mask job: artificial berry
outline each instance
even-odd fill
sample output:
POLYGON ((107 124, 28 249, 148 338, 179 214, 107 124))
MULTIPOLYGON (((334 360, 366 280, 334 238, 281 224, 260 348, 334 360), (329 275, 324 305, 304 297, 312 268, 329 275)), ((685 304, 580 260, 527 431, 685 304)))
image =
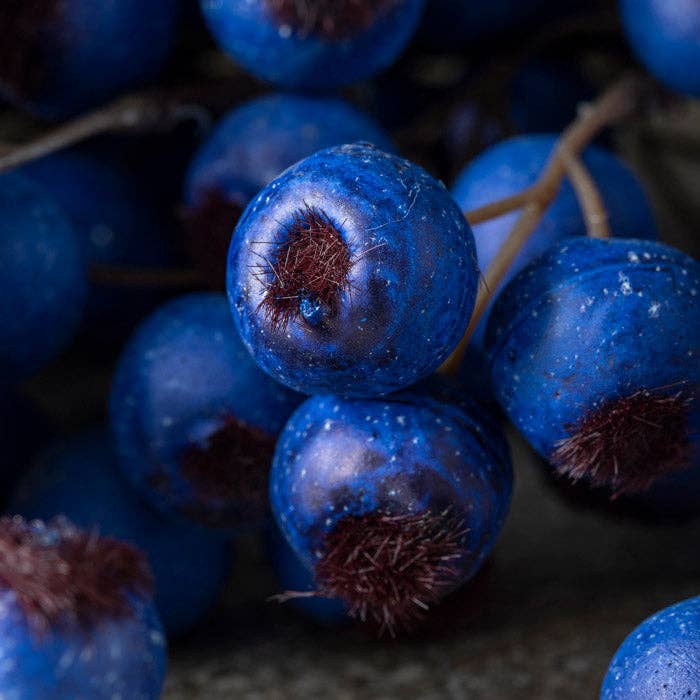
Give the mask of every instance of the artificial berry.
POLYGON ((604 680, 600 700, 676 700, 697 698, 700 694, 700 597, 695 597, 681 602, 664 609, 644 621, 625 639, 613 658, 604 680))
POLYGON ((141 553, 130 545, 78 529, 65 520, 27 522, 20 518, 2 517, 0 521, 0 667, 0 693, 5 698, 56 700, 71 698, 155 700, 160 697, 165 675, 166 659, 165 638, 150 595, 151 581, 147 565, 141 553))
POLYGON ((363 143, 323 150, 284 172, 249 204, 232 239, 228 265, 228 295, 242 338, 258 364, 275 379, 303 393, 333 392, 359 396, 382 395, 414 383, 434 371, 457 344, 465 329, 474 304, 478 279, 473 237, 461 212, 443 186, 420 167, 363 143))
POLYGON ((422 13, 425 0, 309 0, 303 3, 296 0, 230 0, 225 3, 215 0, 200 0, 203 13, 210 30, 220 45, 241 65, 253 74, 275 84, 289 88, 326 90, 365 79, 394 62, 414 33, 422 13))
POLYGON ((57 206, 47 191, 24 177, 11 173, 0 177, 0 351, 0 385, 17 382, 35 372, 51 360, 68 342, 77 330, 83 313, 87 287, 86 272, 77 237, 69 219, 57 206))
POLYGON ((113 383, 111 397, 111 422, 121 469, 129 481, 160 511, 215 528, 236 529, 252 526, 266 515, 267 476, 277 434, 302 397, 279 385, 257 368, 239 339, 224 295, 200 292, 173 300, 148 317, 137 329, 122 354, 113 383))
POLYGON ((700 344, 700 264, 678 251, 657 241, 573 238, 556 245, 526 268, 502 291, 489 320, 486 341, 494 393, 509 418, 541 455, 550 461, 559 472, 621 494, 643 491, 656 481, 685 469, 700 467, 696 460, 700 413, 697 408, 700 368, 697 355, 700 344))
POLYGON ((231 544, 220 535, 204 529, 166 518, 151 510, 126 483, 120 473, 108 430, 97 429, 52 446, 41 455, 34 466, 24 477, 11 499, 10 510, 28 519, 48 520, 63 515, 79 527, 98 530, 102 534, 128 542, 139 548, 147 557, 155 582, 155 604, 168 635, 178 635, 187 631, 199 622, 213 606, 221 592, 231 567, 231 544))
POLYGON ((700 97, 700 8, 700 4, 694 0, 619 0, 623 26, 631 45, 638 57, 650 72, 670 87, 680 92, 700 97))
POLYGON ((44 117, 61 119, 95 105, 129 87, 143 83, 156 76, 168 53, 174 37, 179 9, 177 0, 150 0, 146 9, 140 0, 121 0, 114 2, 94 0, 4 0, 0 13, 0 32, 4 38, 0 52, 0 91, 8 100, 44 117))
POLYGON ((454 390, 436 382, 386 399, 346 399, 335 395, 313 396, 299 407, 280 436, 271 473, 270 488, 273 513, 293 549, 312 573, 319 596, 341 599, 351 616, 372 620, 388 631, 413 624, 432 605, 474 575, 492 548, 508 511, 512 485, 512 472, 506 443, 497 425, 483 407, 455 397, 454 390))

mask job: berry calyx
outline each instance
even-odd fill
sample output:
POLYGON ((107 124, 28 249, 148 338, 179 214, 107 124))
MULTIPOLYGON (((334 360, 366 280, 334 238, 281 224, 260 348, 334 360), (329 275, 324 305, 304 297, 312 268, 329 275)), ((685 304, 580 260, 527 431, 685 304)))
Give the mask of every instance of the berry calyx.
POLYGON ((0 521, 0 584, 13 592, 31 627, 41 634, 53 627, 74 624, 87 628, 104 618, 125 618, 133 613, 128 594, 151 595, 153 581, 144 555, 133 546, 109 537, 100 537, 95 532, 79 530, 64 518, 57 518, 47 523, 40 521, 27 522, 21 517, 2 517, 0 521))
POLYGON ((551 459, 559 473, 575 480, 586 479, 593 487, 606 486, 613 489, 614 496, 642 492, 658 479, 688 467, 690 463, 689 415, 692 399, 682 390, 670 395, 662 390, 651 391, 644 389, 627 396, 609 400, 585 415, 577 424, 566 426, 571 435, 559 442, 551 459))
POLYGON ((195 206, 185 209, 183 216, 186 234, 185 242, 188 253, 195 267, 210 287, 217 290, 221 289, 225 283, 226 258, 231 237, 242 214, 244 207, 239 203, 227 197, 221 190, 208 190, 195 206))
POLYGON ((370 27, 380 15, 385 14, 397 4, 399 0, 265 0, 270 12, 280 24, 291 26, 304 36, 315 35, 329 41, 340 41, 351 37, 370 27))
POLYGON ((257 267, 257 277, 264 284, 266 291, 259 307, 273 327, 283 328, 295 317, 301 316, 311 325, 317 325, 336 312, 342 292, 349 288, 349 274, 353 265, 353 256, 334 223, 323 211, 305 205, 294 214, 290 223, 281 234, 270 258, 265 258, 257 267))
MULTIPOLYGON (((267 508, 268 474, 274 452, 275 440, 264 432, 247 425, 231 416, 226 416, 222 426, 201 444, 193 444, 186 448, 181 458, 181 475, 191 483, 199 502, 214 500, 231 504, 232 516, 242 521, 260 514, 267 508)), ((189 505, 187 511, 199 521, 215 527, 228 519, 225 510, 189 505)))
POLYGON ((25 97, 31 94, 40 87, 45 68, 44 63, 47 37, 44 36, 43 28, 52 20, 58 16, 61 10, 61 3, 56 0, 5 0, 0 8, 0 32, 4 38, 0 46, 0 77, 17 95, 25 97))
POLYGON ((460 572, 455 564, 463 555, 464 523, 447 511, 436 513, 425 511, 418 514, 392 516, 375 513, 357 517, 346 517, 325 537, 322 556, 315 565, 315 580, 320 596, 343 600, 350 616, 375 622, 380 626, 380 634, 387 631, 394 637, 398 628, 408 629, 423 618, 430 606, 436 604, 457 581, 460 572))

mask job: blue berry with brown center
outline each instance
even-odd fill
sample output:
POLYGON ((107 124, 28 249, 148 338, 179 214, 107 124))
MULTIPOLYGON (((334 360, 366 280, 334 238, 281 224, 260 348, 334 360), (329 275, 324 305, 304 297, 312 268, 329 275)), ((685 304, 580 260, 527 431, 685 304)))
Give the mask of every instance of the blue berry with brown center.
POLYGON ((365 79, 394 62, 411 38, 422 14, 424 0, 229 0, 225 3, 218 0, 200 0, 203 13, 210 30, 220 45, 241 65, 255 75, 275 84, 290 88, 326 90, 365 79))
POLYGON ((0 691, 3 697, 21 700, 61 700, 68 698, 155 700, 161 696, 166 666, 165 638, 151 599, 151 579, 144 557, 130 545, 78 529, 62 518, 48 523, 5 517, 0 522, 0 691))
POLYGON ((224 295, 202 292, 176 299, 163 306, 142 323, 127 345, 118 365, 111 393, 111 422, 120 465, 125 476, 157 510, 205 525, 230 530, 253 527, 267 516, 267 479, 277 434, 302 397, 279 385, 258 369, 239 339, 224 295))
POLYGON ((233 237, 228 262, 228 295, 241 336, 258 364, 274 378, 296 390, 309 394, 328 392, 359 396, 383 395, 414 383, 432 373, 455 347, 466 328, 475 300, 478 277, 473 236, 462 214, 443 185, 418 166, 365 144, 356 144, 324 150, 295 165, 265 188, 248 206, 233 237))
POLYGON ((246 205, 264 187, 288 167, 321 149, 358 141, 367 141, 391 153, 394 148, 388 135, 371 119, 345 101, 334 98, 280 94, 273 94, 252 100, 238 107, 223 118, 195 155, 188 169, 184 195, 189 250, 194 261, 221 288, 225 283, 225 260, 232 233, 246 205))
POLYGON ((700 345, 700 264, 682 253, 656 241, 574 238, 555 246, 519 274, 501 293, 489 321, 486 343, 495 395, 505 412, 534 448, 562 474, 610 489, 613 494, 629 494, 660 487, 677 478, 682 489, 684 469, 692 482, 698 463, 700 363, 697 358, 700 345))
POLYGON ((700 596, 673 605, 653 615, 638 626, 625 640, 615 654, 604 680, 600 700, 692 700, 700 697, 700 596))
MULTIPOLYGON (((508 511, 512 487, 512 473, 507 445, 496 422, 482 407, 457 398, 456 390, 438 382, 394 395, 389 399, 345 399, 335 395, 313 396, 297 409, 279 439, 271 476, 271 498, 274 516, 288 541, 314 577, 318 597, 338 598, 352 616, 373 621, 392 633, 421 619, 426 610, 475 574, 494 545, 508 511)), ((296 597, 292 592, 282 598, 296 597)))
POLYGON ((0 33, 4 38, 0 51, 0 92, 9 100, 43 117, 61 119, 96 105, 124 90, 154 78, 165 60, 174 37, 179 9, 177 0, 150 0, 146 9, 140 0, 123 0, 107 3, 100 0, 4 0, 0 9, 0 33))

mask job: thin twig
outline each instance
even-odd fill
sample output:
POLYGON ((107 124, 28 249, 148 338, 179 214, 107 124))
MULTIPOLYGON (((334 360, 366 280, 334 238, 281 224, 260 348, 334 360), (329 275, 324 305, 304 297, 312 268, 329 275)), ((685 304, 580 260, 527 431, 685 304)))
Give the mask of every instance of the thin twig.
POLYGON ((579 203, 583 212, 588 236, 592 238, 611 238, 611 232, 608 214, 602 196, 592 175, 579 156, 562 152, 567 171, 567 176, 573 187, 579 203))
MULTIPOLYGON (((647 83, 635 76, 626 76, 614 84, 596 101, 582 109, 576 120, 563 132, 538 180, 534 185, 519 196, 527 202, 510 235, 486 272, 478 294, 472 318, 464 336, 453 353, 438 371, 444 374, 453 374, 457 373, 473 333, 481 320, 495 292, 499 287, 515 258, 536 228, 547 208, 556 196, 567 171, 567 163, 572 156, 578 156, 603 128, 624 118, 635 110, 647 83)), ((490 215, 494 217, 512 210, 514 196, 489 205, 490 215)), ((469 221, 474 212, 466 212, 465 216, 469 221)))

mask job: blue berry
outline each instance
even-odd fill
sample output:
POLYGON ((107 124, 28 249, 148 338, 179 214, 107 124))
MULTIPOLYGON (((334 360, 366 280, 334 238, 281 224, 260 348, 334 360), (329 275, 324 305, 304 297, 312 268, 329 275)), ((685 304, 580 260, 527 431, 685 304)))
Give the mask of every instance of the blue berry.
POLYGON ((254 99, 234 110, 224 117, 195 155, 187 172, 184 197, 190 231, 190 247, 193 258, 199 265, 217 276, 234 228, 245 206, 261 189, 291 165, 323 148, 359 141, 368 141, 389 152, 394 148, 388 135, 368 117, 343 100, 332 98, 277 94, 254 99))
MULTIPOLYGON (((457 179, 453 188, 453 195, 463 210, 467 211, 517 193, 534 184, 541 173, 554 147, 557 137, 553 135, 528 135, 511 138, 489 149, 469 164, 457 179)), ((641 187, 633 175, 615 156, 593 145, 584 152, 583 160, 601 191, 615 237, 656 238, 656 228, 651 208, 641 187)), ((525 246, 516 258, 506 277, 507 281, 553 244, 567 237, 586 234, 586 224, 573 188, 566 180, 555 199, 525 246)), ((508 236, 520 213, 515 212, 475 225, 474 229, 479 265, 484 271, 488 268, 508 236)), ((477 344, 482 344, 485 323, 481 323, 474 338, 477 344)))
POLYGON ((19 381, 42 367, 64 347, 77 330, 83 311, 87 288, 86 273, 76 235, 70 222, 44 189, 16 174, 0 175, 0 219, 3 225, 0 240, 0 384, 19 381))
MULTIPOLYGON (((164 223, 155 213, 153 204, 115 158, 98 157, 94 152, 74 150, 60 152, 31 163, 22 169, 23 174, 41 184, 52 196, 70 218, 80 245, 83 259, 87 265, 98 264, 143 268, 154 267, 166 267, 174 262, 174 247, 166 240, 164 223)), ((127 291, 118 287, 93 286, 89 291, 85 320, 93 328, 98 325, 108 331, 129 326, 155 302, 156 298, 152 291, 127 291)))
POLYGON ((137 700, 155 700, 160 697, 166 669, 165 637, 150 597, 150 576, 144 559, 136 549, 118 541, 80 530, 65 520, 27 522, 19 518, 3 517, 0 521, 0 609, 0 695, 17 700, 79 698, 110 700, 119 697, 137 700))
POLYGON ((230 0, 224 3, 217 0, 200 0, 204 16, 211 32, 222 47, 241 65, 255 75, 278 85, 293 88, 326 90, 365 79, 391 64, 405 47, 417 27, 425 0, 313 0, 301 3, 296 0, 230 0))
POLYGON ((76 437, 45 452, 23 480, 12 498, 11 510, 27 518, 50 519, 61 514, 80 527, 97 530, 101 533, 131 543, 146 554, 155 579, 155 603, 164 626, 170 636, 180 634, 195 626, 213 606, 222 590, 231 566, 231 544, 219 534, 165 518, 149 509, 127 485, 120 474, 108 431, 95 430, 76 437))
POLYGON ((240 341, 223 294, 201 293, 178 298, 162 307, 144 321, 129 342, 119 362, 111 393, 111 422, 121 469, 128 479, 158 510, 213 527, 234 529, 253 524, 265 514, 267 474, 274 449, 275 438, 301 397, 276 384, 257 368, 240 341))
POLYGON ((603 683, 600 700, 662 700, 691 699, 700 697, 700 597, 695 597, 681 602, 664 609, 644 621, 627 637, 615 654, 603 683))
POLYGON ((61 119, 96 105, 130 87, 147 81, 156 76, 169 51, 174 35, 179 8, 177 0, 150 0, 147 13, 141 0, 123 0, 106 3, 100 0, 25 0, 6 2, 0 12, 0 31, 5 39, 0 50, 0 90, 7 99, 44 117, 61 119))
POLYGON ((697 354, 700 343, 700 265, 684 254, 656 241, 573 238, 558 244, 520 273, 501 293, 489 321, 486 340, 495 395, 510 419, 541 455, 552 462, 559 472, 623 494, 643 491, 656 481, 693 465, 700 419, 697 403, 700 371, 697 354))
POLYGON ((507 446, 497 424, 482 407, 457 399, 454 390, 436 382, 386 399, 346 399, 333 395, 311 397, 296 410, 279 439, 270 480, 272 511, 291 546, 314 576, 318 594, 344 601, 350 615, 370 619, 390 630, 412 622, 434 603, 474 575, 493 546, 507 514, 512 487, 512 474, 507 446))
POLYGON ((700 5, 694 0, 620 0, 620 7, 623 25, 628 39, 637 55, 651 73, 674 90, 700 97, 700 72, 697 68, 700 64, 700 5))
POLYGON ((478 279, 473 237, 460 211, 443 186, 420 167, 363 143, 324 150, 295 165, 265 188, 247 207, 233 238, 228 260, 228 295, 242 337, 258 364, 277 380, 303 393, 333 392, 361 396, 382 395, 418 381, 436 369, 461 339, 473 307, 478 279), (322 307, 309 322, 302 312, 316 306, 322 307))

